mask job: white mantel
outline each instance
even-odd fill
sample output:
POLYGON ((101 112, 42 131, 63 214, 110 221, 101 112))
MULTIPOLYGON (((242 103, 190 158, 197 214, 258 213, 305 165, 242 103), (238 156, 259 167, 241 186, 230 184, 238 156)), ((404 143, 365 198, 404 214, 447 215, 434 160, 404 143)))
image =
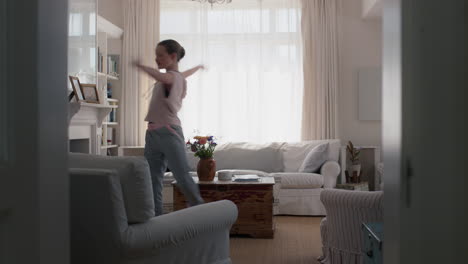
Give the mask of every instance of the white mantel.
POLYGON ((79 102, 72 102, 69 106, 69 140, 88 139, 89 141, 89 154, 100 154, 101 152, 102 124, 104 120, 114 107, 109 105, 98 104, 79 102))

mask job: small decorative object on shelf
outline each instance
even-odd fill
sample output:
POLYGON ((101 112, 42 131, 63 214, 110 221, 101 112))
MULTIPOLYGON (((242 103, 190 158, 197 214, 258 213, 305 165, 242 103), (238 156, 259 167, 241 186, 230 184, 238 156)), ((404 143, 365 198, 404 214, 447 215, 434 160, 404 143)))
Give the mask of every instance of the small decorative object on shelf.
POLYGON ((107 96, 108 98, 112 98, 112 85, 109 81, 107 84, 107 96))
POLYGON ((109 54, 107 58, 107 71, 108 75, 112 77, 119 78, 119 71, 118 66, 120 58, 120 56, 118 55, 113 54, 109 54))
POLYGON ((113 109, 112 109, 109 115, 109 122, 116 122, 115 114, 116 112, 115 108, 113 109))
POLYGON ((360 182, 361 170, 361 165, 359 162, 360 149, 354 147, 353 142, 349 141, 347 146, 347 150, 351 164, 347 169, 345 172, 346 178, 346 182, 349 183, 349 182, 354 183, 358 183, 360 182))
POLYGON ((200 181, 211 181, 214 179, 216 170, 216 163, 213 157, 214 150, 217 144, 214 141, 214 136, 194 136, 195 141, 193 143, 188 140, 186 144, 187 148, 194 152, 194 156, 199 157, 200 159, 197 166, 197 171, 198 177, 200 181))
POLYGON ((114 143, 114 129, 110 127, 107 127, 107 144, 109 145, 113 145, 114 143))
POLYGON ((103 55, 101 51, 99 46, 97 47, 98 51, 98 64, 97 71, 99 72, 103 72, 103 55))

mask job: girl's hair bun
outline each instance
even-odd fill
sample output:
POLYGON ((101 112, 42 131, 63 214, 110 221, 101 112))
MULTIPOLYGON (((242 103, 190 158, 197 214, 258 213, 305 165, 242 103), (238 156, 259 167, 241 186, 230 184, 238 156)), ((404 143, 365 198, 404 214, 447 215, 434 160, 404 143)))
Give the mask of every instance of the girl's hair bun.
POLYGON ((177 61, 180 61, 185 55, 185 49, 176 41, 172 39, 167 39, 169 40, 164 40, 158 43, 158 46, 161 45, 165 47, 168 54, 171 54, 176 53, 177 55, 177 61))

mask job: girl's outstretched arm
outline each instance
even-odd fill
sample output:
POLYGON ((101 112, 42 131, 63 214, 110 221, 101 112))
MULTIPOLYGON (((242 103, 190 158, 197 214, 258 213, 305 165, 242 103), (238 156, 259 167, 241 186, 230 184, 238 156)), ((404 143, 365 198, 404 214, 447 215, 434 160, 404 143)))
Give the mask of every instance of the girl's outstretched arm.
POLYGON ((139 63, 139 62, 135 62, 132 64, 152 77, 157 81, 161 82, 165 84, 172 84, 174 80, 174 76, 172 74, 168 73, 162 73, 158 70, 151 67, 146 66, 139 63))
POLYGON ((196 66, 190 69, 183 72, 182 71, 182 76, 183 74, 184 78, 186 78, 190 76, 200 69, 204 69, 205 68, 204 65, 200 65, 196 66))

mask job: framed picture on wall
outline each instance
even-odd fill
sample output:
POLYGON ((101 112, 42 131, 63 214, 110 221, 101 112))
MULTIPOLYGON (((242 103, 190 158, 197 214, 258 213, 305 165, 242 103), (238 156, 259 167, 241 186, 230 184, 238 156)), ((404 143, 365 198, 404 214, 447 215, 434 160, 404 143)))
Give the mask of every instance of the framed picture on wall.
POLYGON ((74 95, 75 95, 76 101, 80 102, 81 101, 85 101, 85 97, 84 97, 80 82, 78 77, 73 76, 69 76, 69 79, 71 83, 74 95))
POLYGON ((81 87, 85 101, 89 103, 95 103, 99 104, 100 102, 98 93, 97 89, 96 84, 81 84, 81 87))

